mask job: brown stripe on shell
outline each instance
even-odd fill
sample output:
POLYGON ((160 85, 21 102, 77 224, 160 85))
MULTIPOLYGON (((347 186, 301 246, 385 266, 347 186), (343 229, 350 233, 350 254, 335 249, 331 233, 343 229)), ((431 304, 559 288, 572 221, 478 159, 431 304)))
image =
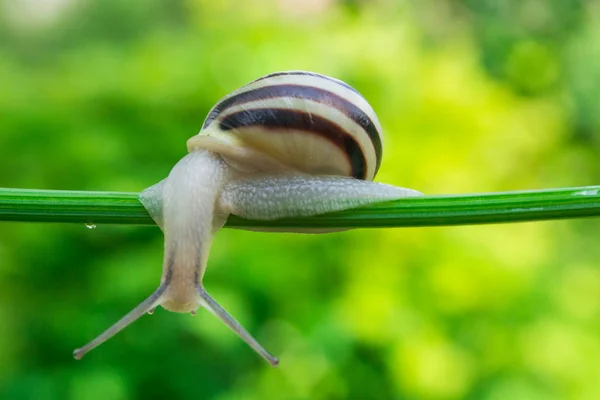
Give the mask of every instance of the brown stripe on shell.
POLYGON ((282 72, 277 72, 266 75, 255 80, 249 83, 249 84, 273 77, 282 76, 298 75, 299 76, 311 76, 321 78, 338 84, 354 92, 362 97, 362 95, 355 89, 353 87, 342 81, 331 77, 316 73, 312 72, 304 71, 284 71, 282 72))
POLYGON ((366 179, 367 169, 365 156, 353 136, 338 125, 325 118, 303 112, 285 109, 267 108, 241 111, 225 116, 220 122, 220 129, 225 131, 248 127, 258 127, 283 133, 287 130, 303 131, 317 135, 327 139, 341 149, 348 159, 351 167, 351 176, 360 179, 366 179))
POLYGON ((283 97, 287 97, 310 100, 335 108, 359 125, 367 134, 371 141, 375 152, 376 160, 375 175, 378 170, 381 163, 382 153, 382 146, 380 134, 375 125, 368 115, 355 105, 347 100, 332 92, 322 89, 314 87, 294 84, 282 84, 262 87, 237 94, 225 99, 221 102, 215 105, 207 117, 203 125, 203 130, 218 117, 220 113, 230 107, 251 102, 283 97))

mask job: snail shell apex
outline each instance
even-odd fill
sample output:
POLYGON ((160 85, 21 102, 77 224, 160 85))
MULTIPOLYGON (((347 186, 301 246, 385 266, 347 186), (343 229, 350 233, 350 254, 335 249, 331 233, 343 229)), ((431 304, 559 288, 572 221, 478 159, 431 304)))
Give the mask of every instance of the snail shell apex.
POLYGON ((372 107, 357 91, 342 81, 317 73, 301 71, 288 71, 270 74, 253 81, 222 98, 210 111, 199 134, 191 138, 187 144, 189 151, 200 148, 221 154, 228 162, 249 164, 261 170, 288 170, 313 175, 332 175, 353 177, 372 181, 381 163, 383 139, 382 128, 372 107))

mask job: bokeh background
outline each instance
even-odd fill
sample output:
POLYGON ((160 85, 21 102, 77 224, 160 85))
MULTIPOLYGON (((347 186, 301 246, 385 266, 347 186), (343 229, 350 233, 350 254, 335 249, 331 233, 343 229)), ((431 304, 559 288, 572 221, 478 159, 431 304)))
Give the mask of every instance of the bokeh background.
MULTIPOLYGON (((70 354, 122 316, 155 289, 160 279, 163 239, 158 227, 17 223, 0 223, 0 399, 137 399, 196 398, 221 400, 244 399, 600 399, 600 254, 597 219, 584 220, 463 227, 361 230, 323 235, 268 234, 223 229, 215 239, 205 280, 206 288, 282 361, 274 370, 209 313, 201 309, 196 317, 159 310, 152 316, 146 316, 77 363, 70 354)), ((600 1, 568 0, 396 0, 148 0, 142 1, 2 0, 0 6, 0 186, 22 188, 139 191, 162 179, 186 151, 184 142, 198 131, 208 110, 222 95, 255 78, 276 70, 307 69, 335 76, 356 87, 374 105, 386 133, 384 159, 378 180, 435 194, 537 189, 600 183, 600 1)))

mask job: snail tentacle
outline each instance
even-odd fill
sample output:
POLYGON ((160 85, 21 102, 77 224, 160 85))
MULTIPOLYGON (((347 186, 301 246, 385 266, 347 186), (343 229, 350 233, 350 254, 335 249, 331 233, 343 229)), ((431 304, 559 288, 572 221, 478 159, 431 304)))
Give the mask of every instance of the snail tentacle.
POLYGON ((234 332, 257 353, 261 356, 273 366, 278 366, 279 360, 271 354, 235 319, 215 300, 209 295, 203 287, 199 286, 197 288, 199 296, 199 304, 208 310, 219 319, 234 332))
POLYGON ((167 288, 167 284, 161 284, 158 289, 145 300, 109 328, 94 339, 82 347, 74 350, 73 353, 74 358, 78 360, 82 358, 87 353, 114 336, 129 325, 134 322, 147 312, 151 312, 163 301, 162 296, 167 288))

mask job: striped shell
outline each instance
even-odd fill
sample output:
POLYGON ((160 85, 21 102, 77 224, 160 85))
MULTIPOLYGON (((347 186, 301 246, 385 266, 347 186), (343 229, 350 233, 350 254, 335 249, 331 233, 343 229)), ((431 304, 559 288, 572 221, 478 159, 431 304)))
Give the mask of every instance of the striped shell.
POLYGON ((188 141, 188 149, 203 148, 222 154, 228 161, 240 161, 253 164, 267 164, 266 159, 272 159, 290 169, 313 175, 330 175, 349 176, 372 181, 381 163, 383 138, 381 126, 373 109, 368 103, 354 88, 339 80, 312 72, 289 71, 269 74, 253 81, 221 99, 210 111, 199 133, 188 141))

